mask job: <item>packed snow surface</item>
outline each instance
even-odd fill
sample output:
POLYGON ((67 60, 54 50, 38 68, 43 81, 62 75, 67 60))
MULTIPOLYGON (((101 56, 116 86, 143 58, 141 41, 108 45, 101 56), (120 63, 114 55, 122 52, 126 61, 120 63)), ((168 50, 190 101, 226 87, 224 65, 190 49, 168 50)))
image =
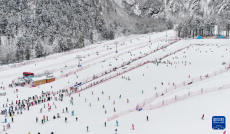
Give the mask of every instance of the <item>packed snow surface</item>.
MULTIPOLYGON (((135 108, 137 104, 156 94, 156 92, 172 86, 173 83, 180 83, 195 77, 203 76, 220 69, 223 69, 229 66, 230 58, 230 48, 228 39, 204 39, 200 40, 194 39, 182 40, 136 61, 127 66, 133 66, 137 63, 142 63, 148 61, 152 61, 187 46, 191 46, 177 53, 164 58, 161 62, 170 62, 173 64, 165 64, 161 63, 157 66, 151 62, 94 87, 84 90, 79 93, 75 93, 70 96, 64 96, 63 101, 53 99, 47 102, 32 106, 27 110, 23 110, 21 114, 14 113, 14 122, 11 123, 11 117, 6 117, 11 124, 11 128, 0 132, 11 134, 26 134, 29 132, 36 134, 39 132, 43 134, 54 132, 54 134, 82 134, 86 133, 99 134, 113 134, 117 128, 117 134, 180 134, 184 133, 189 134, 218 134, 223 133, 223 130, 212 130, 212 116, 225 116, 228 123, 228 118, 230 114, 228 106, 230 99, 230 90, 226 89, 201 95, 177 102, 158 109, 137 111, 121 116, 108 122, 106 117, 110 117, 115 114, 128 109, 135 108), (44 116, 48 116, 49 120, 42 124, 41 120, 44 116), (59 113, 61 118, 52 119, 59 113), (52 109, 48 112, 48 102, 52 109), (122 75, 126 78, 130 78, 131 80, 122 79, 122 75), (69 102, 73 96, 73 105, 69 102), (204 113, 204 120, 200 119, 204 113), (87 133, 86 126, 90 127, 87 133), (150 118, 146 122, 146 116, 150 118), (38 121, 36 124, 36 117, 38 117, 38 121), (66 111, 66 106, 68 109, 68 114, 66 111), (134 126, 134 131, 132 128, 132 123, 134 126), (222 65, 223 61, 227 64, 222 65), (117 127, 116 120, 119 122, 117 127), (39 112, 42 107, 42 113, 39 112), (74 109, 74 115, 71 113, 74 109), (67 116, 67 122, 64 121, 67 116), (62 114, 63 108, 65 112, 62 114)), ((88 46, 81 51, 56 58, 33 64, 10 69, 0 72, 1 77, 11 74, 16 74, 13 76, 0 79, 0 86, 5 87, 5 90, 1 89, 0 93, 6 92, 6 96, 0 96, 0 107, 3 111, 3 104, 14 102, 14 107, 16 100, 26 99, 35 95, 41 96, 42 91, 44 92, 51 91, 56 92, 65 87, 86 78, 94 75, 121 64, 126 61, 137 56, 148 52, 152 49, 159 48, 171 41, 166 41, 165 32, 144 35, 135 35, 131 37, 117 39, 118 43, 118 53, 115 53, 116 49, 113 41, 104 42, 99 44, 88 46), (24 72, 42 73, 46 70, 61 69, 64 73, 78 69, 78 67, 73 67, 65 70, 65 66, 75 66, 78 62, 77 55, 85 56, 82 60, 82 67, 90 65, 95 62, 101 61, 107 57, 115 57, 92 66, 77 73, 50 83, 31 88, 27 87, 17 87, 9 88, 8 85, 17 77, 24 72), (132 50, 131 54, 127 53, 118 57, 119 53, 125 52, 132 50), (19 89, 19 93, 14 93, 15 89, 19 89), (135 48, 146 45, 147 46, 133 50, 135 48), (152 43, 148 42, 150 37, 152 43), (159 39, 161 41, 153 42, 159 39)), ((149 104, 155 104, 165 99, 174 97, 176 95, 182 95, 187 92, 199 90, 202 88, 210 88, 230 84, 230 73, 226 72, 215 77, 174 90, 159 97, 149 104)), ((176 39, 174 31, 168 31, 169 36, 166 39, 176 39)), ((61 71, 53 71, 55 77, 62 75, 61 71)), ((6 115, 1 115, 1 121, 4 122, 6 115)), ((226 132, 230 124, 227 123, 226 132)), ((7 124, 2 122, 2 126, 7 124)))

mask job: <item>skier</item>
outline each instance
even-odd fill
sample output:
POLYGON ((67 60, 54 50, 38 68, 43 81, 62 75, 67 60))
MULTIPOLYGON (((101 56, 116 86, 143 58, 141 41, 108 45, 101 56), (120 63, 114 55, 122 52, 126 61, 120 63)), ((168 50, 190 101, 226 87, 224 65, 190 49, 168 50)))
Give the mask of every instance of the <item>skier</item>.
POLYGON ((116 119, 116 123, 118 127, 118 121, 116 119))
POLYGON ((45 122, 45 116, 44 114, 43 118, 44 124, 45 122))
POLYGON ((80 94, 79 92, 79 96, 80 98, 80 94))
POLYGON ((203 120, 204 118, 204 113, 201 119, 203 120))
POLYGON ((106 109, 105 111, 105 115, 107 113, 106 109))
POLYGON ((163 81, 162 84, 163 86, 163 81))
POLYGON ((106 128, 106 122, 104 123, 105 125, 106 128))
POLYGON ((117 134, 117 131, 119 130, 115 129, 115 134, 117 134))
POLYGON ((30 132, 30 130, 28 134, 32 134, 30 132))
POLYGON ((102 92, 102 96, 104 94, 103 90, 102 92))
POLYGON ((92 90, 92 94, 93 96, 93 92, 92 90))
POLYGON ((134 131, 134 125, 132 123, 132 127, 134 131))
POLYGON ((66 106, 66 111, 68 114, 68 108, 66 106))
POLYGON ((87 101, 85 97, 85 103, 87 101))
POLYGON ((115 108, 114 107, 114 112, 116 112, 115 108))
POLYGON ((76 122, 78 118, 79 117, 76 117, 76 122))
POLYGON ((110 97, 109 95, 109 99, 110 101, 110 97))
POLYGON ((223 134, 226 134, 226 131, 224 131, 223 134))
POLYGON ((121 95, 118 97, 121 98, 121 95))
POLYGON ((65 117, 65 122, 67 122, 67 117, 65 117))
POLYGON ((104 104, 103 107, 104 109, 104 104))
POLYGON ((91 102, 90 105, 91 107, 91 102))
POLYGON ((115 101, 113 101, 113 104, 115 104, 115 101))
POLYGON ((144 91, 142 89, 142 95, 144 91))
POLYGON ((38 122, 38 118, 36 116, 36 124, 38 122))
POLYGON ((156 91, 156 86, 155 89, 156 91))
POLYGON ((98 96, 98 100, 99 102, 99 98, 98 96))
POLYGON ((148 115, 147 117, 147 122, 148 120, 148 115))
POLYGON ((48 116, 46 116, 47 120, 48 122, 48 116))
POLYGON ((45 109, 45 105, 44 103, 44 107, 45 109))
POLYGON ((127 98, 127 103, 129 103, 129 100, 127 98))
POLYGON ((87 130, 88 132, 88 128, 89 128, 87 125, 87 130))
POLYGON ((12 121, 13 123, 13 114, 11 115, 12 121))

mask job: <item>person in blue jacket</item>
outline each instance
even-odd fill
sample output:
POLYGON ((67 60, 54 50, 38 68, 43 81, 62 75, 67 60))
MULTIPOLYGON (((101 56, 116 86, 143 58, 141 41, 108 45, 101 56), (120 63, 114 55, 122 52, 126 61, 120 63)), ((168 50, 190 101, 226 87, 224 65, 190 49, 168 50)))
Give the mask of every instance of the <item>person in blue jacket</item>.
POLYGON ((118 127, 118 121, 116 119, 116 123, 118 127))
POLYGON ((87 132, 89 128, 87 125, 87 132))

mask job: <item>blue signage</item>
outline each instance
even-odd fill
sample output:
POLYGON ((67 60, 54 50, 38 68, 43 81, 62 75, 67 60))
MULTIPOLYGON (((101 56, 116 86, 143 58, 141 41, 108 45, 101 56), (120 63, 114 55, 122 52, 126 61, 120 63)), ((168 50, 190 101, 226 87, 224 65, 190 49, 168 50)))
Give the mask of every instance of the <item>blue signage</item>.
POLYGON ((213 116, 212 119, 212 129, 215 130, 224 130, 226 127, 226 120, 225 116, 213 116))

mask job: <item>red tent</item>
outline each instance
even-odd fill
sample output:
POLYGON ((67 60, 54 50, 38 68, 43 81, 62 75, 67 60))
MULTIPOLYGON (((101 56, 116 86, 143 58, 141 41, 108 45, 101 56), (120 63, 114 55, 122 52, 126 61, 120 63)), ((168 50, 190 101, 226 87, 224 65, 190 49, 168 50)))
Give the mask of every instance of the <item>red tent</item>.
POLYGON ((23 72, 23 75, 30 76, 28 75, 33 75, 34 77, 34 73, 28 72, 23 72))

